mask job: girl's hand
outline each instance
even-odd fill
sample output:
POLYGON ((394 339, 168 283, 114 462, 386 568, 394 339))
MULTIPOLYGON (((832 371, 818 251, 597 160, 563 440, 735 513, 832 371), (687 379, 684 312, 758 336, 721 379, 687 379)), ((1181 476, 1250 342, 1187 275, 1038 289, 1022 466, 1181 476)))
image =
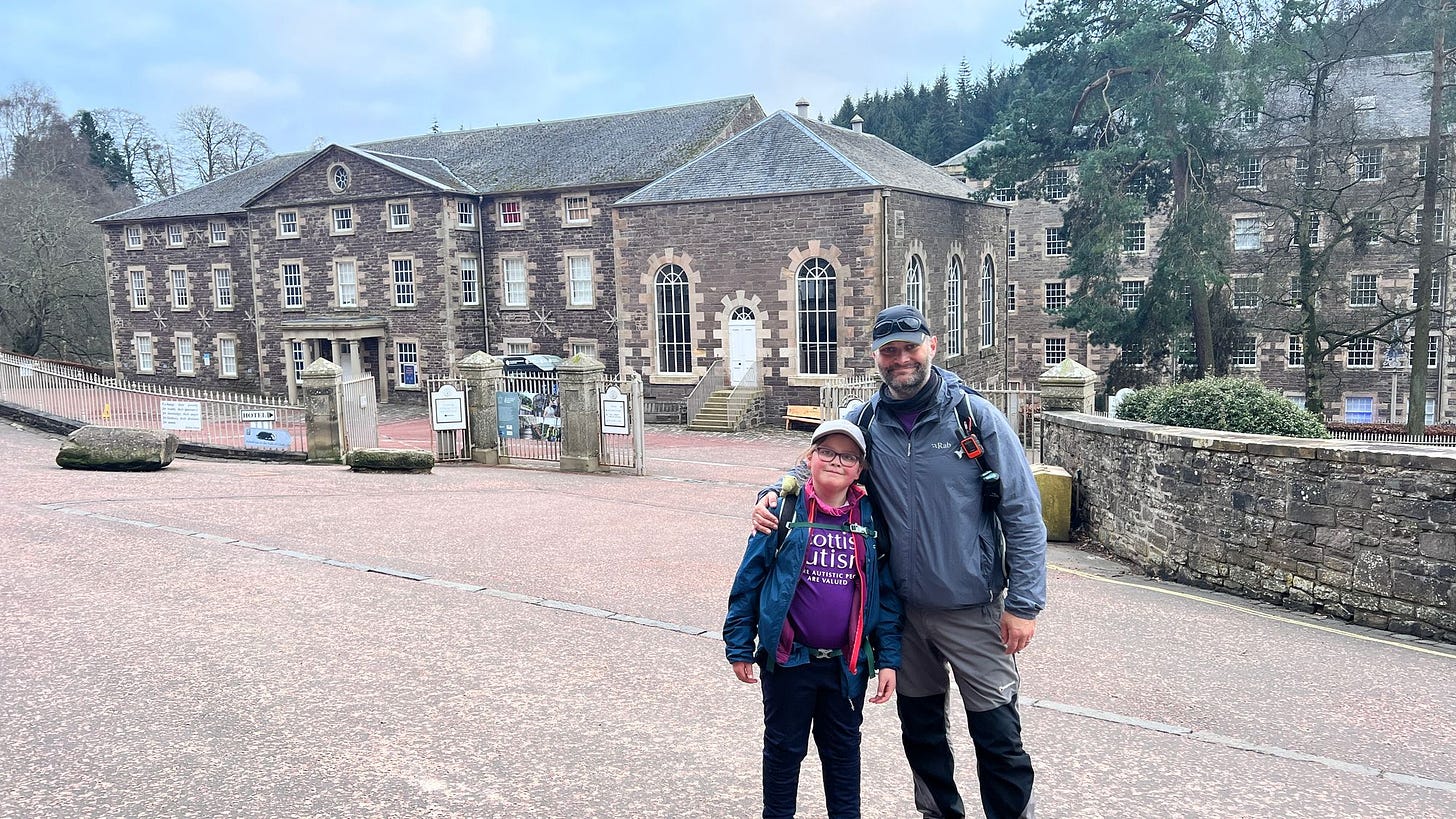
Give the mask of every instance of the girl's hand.
POLYGON ((883 668, 879 670, 877 676, 877 693, 869 699, 871 703, 880 704, 889 700, 896 688, 896 669, 883 668))
MULTIPOLYGON (((740 681, 745 683, 756 684, 758 681, 754 674, 754 662, 732 662, 732 667, 736 676, 740 681)), ((891 686, 893 687, 893 676, 891 686)))

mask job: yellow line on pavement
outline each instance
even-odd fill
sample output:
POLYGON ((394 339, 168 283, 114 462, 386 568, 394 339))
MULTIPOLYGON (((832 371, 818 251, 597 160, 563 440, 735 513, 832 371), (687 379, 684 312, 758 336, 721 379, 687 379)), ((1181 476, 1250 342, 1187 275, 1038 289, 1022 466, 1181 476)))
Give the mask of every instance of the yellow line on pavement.
POLYGON ((1216 600, 1206 597, 1147 584, 1124 581, 1106 577, 1060 565, 1049 563, 1047 567, 1091 580, 1145 590, 1195 601, 1293 625, 1317 630, 1337 635, 1450 659, 1456 660, 1456 654, 1385 638, 1361 634, 1267 612, 1260 611, 1236 604, 1216 600))

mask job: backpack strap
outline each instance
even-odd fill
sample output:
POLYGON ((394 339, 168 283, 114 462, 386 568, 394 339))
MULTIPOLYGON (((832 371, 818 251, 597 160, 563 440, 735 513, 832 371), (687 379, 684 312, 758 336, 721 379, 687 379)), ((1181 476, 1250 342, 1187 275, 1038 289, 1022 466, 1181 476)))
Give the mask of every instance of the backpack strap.
POLYGON ((797 514, 798 497, 801 490, 798 480, 791 476, 786 476, 782 484, 780 493, 778 523, 776 534, 776 542, 773 561, 775 564, 785 543, 788 530, 794 526, 794 519, 797 514))
POLYGON ((858 524, 827 524, 809 521, 795 521, 788 524, 788 529, 805 529, 812 528, 827 531, 835 531, 856 534, 872 539, 876 539, 876 532, 858 524))

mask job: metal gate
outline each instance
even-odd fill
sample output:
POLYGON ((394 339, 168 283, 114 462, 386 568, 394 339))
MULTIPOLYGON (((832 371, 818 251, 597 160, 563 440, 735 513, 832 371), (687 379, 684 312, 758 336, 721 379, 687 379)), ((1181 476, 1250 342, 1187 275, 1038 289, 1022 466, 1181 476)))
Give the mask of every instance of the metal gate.
POLYGON ((640 376, 630 373, 620 376, 607 376, 602 384, 599 400, 602 416, 602 429, 600 449, 600 463, 605 466, 625 469, 639 475, 644 474, 645 463, 643 430, 644 410, 643 386, 640 376), (620 429, 626 429, 626 433, 614 431, 620 429))
POLYGON ((435 458, 436 462, 458 462, 471 460, 471 437, 469 427, 469 388, 464 378, 456 377, 425 378, 426 393, 428 397, 435 458))
POLYGON ((507 373, 504 377, 504 391, 496 395, 499 424, 499 453, 513 461, 522 460, 560 463, 561 422, 559 386, 556 373, 552 371, 543 373, 507 373))
POLYGON ((344 432, 344 452, 364 448, 378 447, 378 413, 376 383, 373 376, 365 375, 354 379, 347 379, 342 382, 341 410, 344 432))

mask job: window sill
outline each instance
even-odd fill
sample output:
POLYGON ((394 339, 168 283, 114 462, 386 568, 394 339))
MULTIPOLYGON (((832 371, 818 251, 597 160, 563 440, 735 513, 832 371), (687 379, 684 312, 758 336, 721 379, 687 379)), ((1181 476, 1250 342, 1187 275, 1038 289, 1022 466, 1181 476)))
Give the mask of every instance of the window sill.
POLYGON ((520 313, 528 312, 530 308, 529 305, 504 305, 500 308, 503 313, 509 312, 520 313))
POLYGON ((574 305, 568 304, 565 309, 572 311, 586 311, 596 309, 596 304, 574 305))
POLYGON ((819 387, 837 381, 844 377, 839 374, 809 375, 796 374, 788 376, 787 380, 788 386, 795 387, 819 387))
POLYGON ((351 236, 356 235, 356 231, 352 230, 347 231, 331 231, 329 235, 332 237, 345 236, 351 236))
POLYGON ((464 231, 472 231, 476 230, 476 226, 472 224, 457 224, 454 229, 464 231))
POLYGON ((567 229, 574 228, 585 228, 593 226, 591 222, 564 222, 562 227, 567 229))
POLYGON ((495 230, 504 232, 515 231, 523 231, 526 227, 523 225, 496 225, 495 230))
POLYGON ((210 242, 207 246, 213 248, 220 247, 226 247, 231 244, 228 242, 210 242))
POLYGON ((387 233, 405 233, 414 231, 412 227, 391 227, 386 230, 387 233))
POLYGON ((695 385, 701 378, 700 374, 684 373, 654 373, 648 376, 648 383, 666 385, 695 385))
POLYGON ((130 307, 130 312, 136 313, 139 312, 145 312, 152 308, 148 306, 136 306, 134 305, 130 307))

